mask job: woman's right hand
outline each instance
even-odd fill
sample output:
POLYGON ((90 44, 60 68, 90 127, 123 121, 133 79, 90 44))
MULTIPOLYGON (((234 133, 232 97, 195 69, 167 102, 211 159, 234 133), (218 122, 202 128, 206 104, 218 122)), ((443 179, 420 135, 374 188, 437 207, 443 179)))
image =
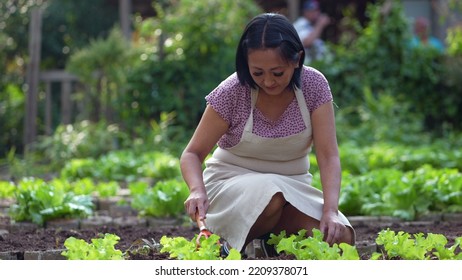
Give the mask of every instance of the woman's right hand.
POLYGON ((198 214, 201 220, 204 220, 206 217, 206 213, 209 206, 209 201, 204 187, 204 190, 190 191, 190 194, 184 203, 185 207, 187 213, 194 222, 196 219, 196 212, 198 212, 198 214))

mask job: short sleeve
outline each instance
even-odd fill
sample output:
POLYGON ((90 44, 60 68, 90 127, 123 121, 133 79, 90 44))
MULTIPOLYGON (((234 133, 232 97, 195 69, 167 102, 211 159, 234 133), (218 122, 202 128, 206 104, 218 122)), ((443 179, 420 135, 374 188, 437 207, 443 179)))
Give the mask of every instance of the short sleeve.
POLYGON ((239 114, 239 108, 242 107, 242 98, 246 91, 246 87, 240 84, 235 73, 225 80, 218 85, 212 92, 205 97, 207 104, 211 106, 228 124, 232 125, 233 119, 235 119, 236 114, 239 114))
POLYGON ((302 90, 306 99, 308 108, 311 113, 325 103, 333 101, 333 96, 328 82, 324 75, 319 71, 311 67, 304 66, 304 70, 302 73, 302 90))

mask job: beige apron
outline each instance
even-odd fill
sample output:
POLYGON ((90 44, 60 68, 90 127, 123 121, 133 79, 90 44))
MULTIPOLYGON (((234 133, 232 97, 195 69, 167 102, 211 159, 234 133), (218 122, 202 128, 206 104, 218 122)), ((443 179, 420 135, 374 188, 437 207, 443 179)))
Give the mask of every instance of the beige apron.
MULTIPOLYGON (((259 136, 253 133, 253 113, 258 95, 258 90, 251 90, 251 112, 245 126, 240 142, 234 147, 227 149, 217 148, 210 159, 206 160, 206 167, 204 171, 204 180, 210 204, 207 214, 207 223, 210 230, 228 241, 231 246, 238 250, 242 250, 249 231, 259 216, 276 193, 281 192, 286 200, 300 211, 316 219, 321 220, 323 201, 323 196, 321 191, 311 186, 312 176, 309 172, 309 159, 308 155, 311 150, 312 138, 312 131, 310 115, 302 91, 296 88, 295 94, 306 128, 298 134, 280 138, 267 138, 259 136)), ((350 225, 344 215, 340 214, 342 220, 345 225, 350 225)))

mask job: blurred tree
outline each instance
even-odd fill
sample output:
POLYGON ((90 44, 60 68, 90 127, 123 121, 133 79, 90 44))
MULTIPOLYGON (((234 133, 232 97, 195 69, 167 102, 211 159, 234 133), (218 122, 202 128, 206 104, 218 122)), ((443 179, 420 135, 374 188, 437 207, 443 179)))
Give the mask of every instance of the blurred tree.
POLYGON ((24 111, 24 89, 22 88, 24 83, 28 53, 28 30, 30 18, 30 12, 32 8, 42 5, 42 0, 2 0, 0 3, 0 156, 2 156, 12 148, 15 148, 21 152, 23 117, 24 114, 18 113, 24 111))
POLYGON ((123 84, 126 82, 126 69, 133 60, 131 50, 127 42, 121 33, 120 28, 113 28, 108 37, 104 39, 91 39, 89 44, 84 48, 77 51, 70 57, 66 66, 66 70, 78 76, 80 80, 86 85, 84 92, 77 94, 77 96, 83 104, 80 119, 85 120, 89 119, 96 122, 104 119, 109 123, 113 123, 120 120, 118 113, 125 109, 120 101, 121 97, 123 84))
POLYGON ((117 6, 107 5, 106 0, 81 0, 77 1, 67 0, 1 0, 0 5, 0 134, 0 156, 15 146, 17 151, 21 150, 23 127, 23 114, 17 113, 24 110, 24 99, 26 90, 24 87, 26 68, 28 61, 29 51, 28 47, 30 15, 31 9, 38 7, 43 8, 42 43, 42 49, 41 69, 63 69, 70 54, 87 45, 91 39, 108 36, 111 29, 118 20, 117 6))
POLYGON ((390 92, 398 102, 410 102, 412 112, 421 114, 425 120, 425 128, 432 132, 441 129, 444 123, 448 123, 454 127, 460 127, 457 116, 460 115, 459 97, 453 85, 445 85, 443 80, 448 78, 444 75, 445 67, 443 63, 444 55, 433 50, 414 48, 410 46, 412 35, 409 29, 408 20, 405 15, 402 3, 390 0, 382 0, 376 4, 368 6, 367 14, 371 20, 366 27, 360 28, 359 24, 353 25, 353 29, 358 31, 358 37, 348 41, 348 45, 334 45, 334 57, 313 66, 321 70, 331 82, 332 89, 337 99, 336 103, 341 107, 351 109, 349 117, 355 124, 359 120, 355 118, 359 115, 358 108, 364 103, 364 89, 369 88, 374 95, 379 95, 383 92, 390 92))
POLYGON ((64 69, 69 55, 84 47, 93 39, 104 37, 108 37, 110 31, 117 21, 119 16, 117 8, 111 5, 107 5, 106 0, 81 0, 77 1, 69 0, 48 0, 46 8, 44 12, 43 19, 42 67, 47 69, 54 68, 64 69))
POLYGON ((161 113, 175 111, 177 116, 177 121, 187 129, 195 128, 205 106, 204 96, 210 92, 222 80, 233 72, 235 63, 234 58, 237 44, 240 34, 248 20, 262 11, 252 0, 223 1, 217 0, 206 0, 202 1, 186 0, 178 1, 155 1, 155 6, 158 17, 137 21, 136 35, 138 39, 134 45, 143 50, 127 76, 127 94, 124 95, 126 107, 131 109, 123 111, 124 119, 135 124, 143 120, 157 120, 161 113))

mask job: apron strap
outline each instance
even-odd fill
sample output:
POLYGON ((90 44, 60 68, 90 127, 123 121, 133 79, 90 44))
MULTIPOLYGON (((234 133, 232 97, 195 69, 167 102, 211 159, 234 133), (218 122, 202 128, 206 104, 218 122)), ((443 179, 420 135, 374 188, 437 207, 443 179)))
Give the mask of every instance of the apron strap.
POLYGON ((307 129, 311 129, 311 119, 309 110, 307 106, 306 101, 304 97, 303 93, 300 88, 296 87, 294 87, 295 94, 298 102, 302 117, 304 121, 305 125, 307 129))
POLYGON ((250 114, 248 119, 245 125, 244 130, 245 132, 249 132, 252 133, 253 127, 253 112, 256 105, 258 94, 258 87, 257 89, 251 88, 251 105, 250 114))
MULTIPOLYGON (((303 93, 300 88, 296 87, 294 87, 295 97, 296 95, 297 103, 299 104, 299 108, 306 127, 307 129, 311 129, 311 122, 310 113, 305 100, 303 93)), ((257 101, 259 89, 257 88, 258 89, 251 88, 251 108, 249 117, 245 125, 244 130, 248 132, 252 132, 253 126, 253 112, 257 101)))

